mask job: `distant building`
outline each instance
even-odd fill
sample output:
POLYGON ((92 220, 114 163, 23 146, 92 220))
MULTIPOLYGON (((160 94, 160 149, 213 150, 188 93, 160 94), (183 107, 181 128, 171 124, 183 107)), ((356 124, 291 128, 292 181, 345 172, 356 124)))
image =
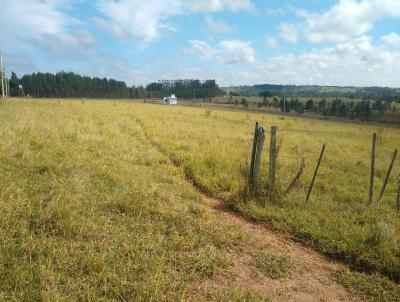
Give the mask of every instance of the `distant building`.
POLYGON ((177 99, 175 95, 176 94, 173 94, 169 97, 164 97, 163 100, 163 104, 172 105, 177 105, 177 99))

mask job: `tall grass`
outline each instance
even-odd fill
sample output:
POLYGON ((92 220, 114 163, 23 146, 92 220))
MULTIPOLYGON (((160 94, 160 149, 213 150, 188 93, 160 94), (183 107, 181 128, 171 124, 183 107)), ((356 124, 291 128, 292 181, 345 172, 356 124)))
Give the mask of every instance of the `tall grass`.
MULTIPOLYGON (((234 207, 243 214, 279 230, 290 233, 296 238, 324 253, 347 262, 360 270, 380 272, 395 280, 400 281, 400 216, 395 210, 396 178, 400 173, 399 161, 395 165, 391 179, 378 209, 367 207, 368 193, 371 138, 373 132, 379 132, 375 186, 375 199, 380 190, 393 150, 400 147, 400 130, 395 128, 377 128, 373 125, 345 123, 269 115, 214 110, 211 114, 205 114, 204 109, 186 108, 174 108, 159 106, 142 106, 138 105, 136 109, 150 139, 178 164, 188 172, 188 176, 203 189, 213 195, 235 203, 234 207), (273 125, 278 126, 279 155, 277 173, 278 191, 283 193, 298 171, 302 158, 306 160, 305 172, 296 188, 276 202, 272 202, 267 198, 260 203, 244 200, 240 194, 247 181, 246 165, 250 159, 254 125, 257 120, 267 130, 273 125), (321 148, 325 142, 327 147, 310 202, 305 204, 305 197, 321 148)), ((268 159, 268 143, 262 161, 262 186, 266 186, 268 159)))
POLYGON ((146 141, 141 126, 135 122, 137 112, 129 104, 108 102, 50 101, 20 101, 0 103, 0 301, 143 301, 202 300, 215 296, 238 298, 249 297, 260 300, 256 294, 238 288, 200 289, 203 280, 227 268, 232 260, 229 251, 246 243, 246 237, 241 230, 227 225, 199 202, 199 196, 184 179, 181 171, 146 141))

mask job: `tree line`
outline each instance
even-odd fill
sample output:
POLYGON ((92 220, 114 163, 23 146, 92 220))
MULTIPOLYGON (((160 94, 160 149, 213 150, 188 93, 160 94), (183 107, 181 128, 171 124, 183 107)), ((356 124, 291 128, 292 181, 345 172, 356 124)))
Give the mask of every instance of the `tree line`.
POLYGON ((34 73, 25 75, 20 78, 13 71, 10 80, 10 96, 28 96, 38 98, 143 98, 150 98, 154 97, 161 98, 175 93, 178 98, 192 98, 201 99, 215 97, 224 94, 214 80, 198 81, 200 80, 186 80, 164 81, 149 84, 145 87, 141 86, 133 86, 129 87, 124 81, 119 81, 111 79, 83 76, 70 72, 59 72, 55 74, 49 73, 34 73))
POLYGON ((305 103, 300 101, 296 98, 290 98, 285 101, 284 98, 273 97, 271 102, 265 96, 262 102, 258 103, 258 107, 271 107, 280 109, 283 112, 294 112, 298 113, 311 112, 324 115, 325 116, 331 116, 363 120, 367 121, 370 120, 373 114, 380 116, 384 116, 387 112, 394 113, 397 111, 395 104, 391 101, 375 100, 373 101, 369 100, 351 101, 347 102, 343 101, 339 98, 335 99, 330 102, 323 98, 317 102, 310 98, 305 103))
POLYGON ((196 80, 178 80, 170 81, 168 80, 166 81, 153 82, 146 86, 146 91, 151 94, 152 97, 156 97, 158 98, 170 94, 176 94, 177 98, 190 99, 210 99, 219 96, 223 95, 224 93, 216 83, 215 80, 208 80, 204 81, 196 80))
POLYGON ((263 85, 245 86, 224 88, 227 92, 231 92, 243 96, 257 96, 264 93, 266 91, 271 92, 275 95, 285 95, 288 97, 331 97, 359 99, 379 99, 387 101, 395 101, 400 99, 400 88, 378 87, 350 87, 328 86, 305 85, 301 86, 291 85, 284 85, 262 84, 263 85))

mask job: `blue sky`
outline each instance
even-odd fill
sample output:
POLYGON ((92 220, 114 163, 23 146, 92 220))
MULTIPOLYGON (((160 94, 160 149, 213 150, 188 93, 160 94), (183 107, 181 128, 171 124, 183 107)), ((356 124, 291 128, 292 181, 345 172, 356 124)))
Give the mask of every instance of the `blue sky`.
POLYGON ((137 85, 159 80, 186 78, 215 79, 222 85, 242 85, 259 83, 374 86, 400 87, 400 0, 305 0, 301 1, 249 0, 101 0, 86 1, 79 0, 0 0, 0 48, 4 54, 7 72, 14 70, 19 74, 41 71, 49 72, 72 71, 91 76, 108 77, 124 80, 129 84, 137 85))

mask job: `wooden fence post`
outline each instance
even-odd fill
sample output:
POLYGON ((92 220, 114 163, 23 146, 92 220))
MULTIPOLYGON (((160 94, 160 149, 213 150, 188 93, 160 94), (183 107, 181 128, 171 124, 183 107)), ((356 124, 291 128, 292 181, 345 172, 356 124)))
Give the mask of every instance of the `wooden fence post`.
POLYGON ((254 167, 256 155, 257 145, 258 138, 259 124, 260 123, 256 122, 254 134, 252 151, 251 155, 250 170, 249 176, 251 184, 252 183, 254 182, 254 167))
POLYGON ((285 194, 288 194, 295 185, 296 185, 304 171, 305 165, 305 158, 303 157, 301 162, 300 167, 298 172, 288 187, 285 192, 285 194))
POLYGON ((262 157, 263 147, 265 139, 265 130, 261 127, 258 132, 257 147, 255 162, 254 173, 254 184, 258 184, 260 177, 261 159, 262 157))
POLYGON ((375 164, 376 146, 376 133, 373 133, 372 145, 371 158, 370 180, 369 195, 369 199, 368 204, 371 205, 373 197, 374 182, 375 164))
POLYGON ((314 173, 311 184, 308 191, 306 199, 306 202, 308 202, 313 188, 314 184, 319 168, 321 162, 326 146, 325 144, 324 144, 321 151, 316 168, 314 172, 314 173))
POLYGON ((269 165, 269 186, 271 191, 273 191, 275 187, 276 171, 276 162, 277 150, 276 141, 277 143, 276 137, 277 129, 276 125, 271 127, 270 140, 270 144, 269 165))
POLYGON ((397 154, 398 150, 396 148, 393 155, 393 156, 386 174, 384 181, 379 197, 376 202, 376 207, 380 206, 379 205, 379 202, 381 199, 385 191, 386 186, 390 176, 397 154))

